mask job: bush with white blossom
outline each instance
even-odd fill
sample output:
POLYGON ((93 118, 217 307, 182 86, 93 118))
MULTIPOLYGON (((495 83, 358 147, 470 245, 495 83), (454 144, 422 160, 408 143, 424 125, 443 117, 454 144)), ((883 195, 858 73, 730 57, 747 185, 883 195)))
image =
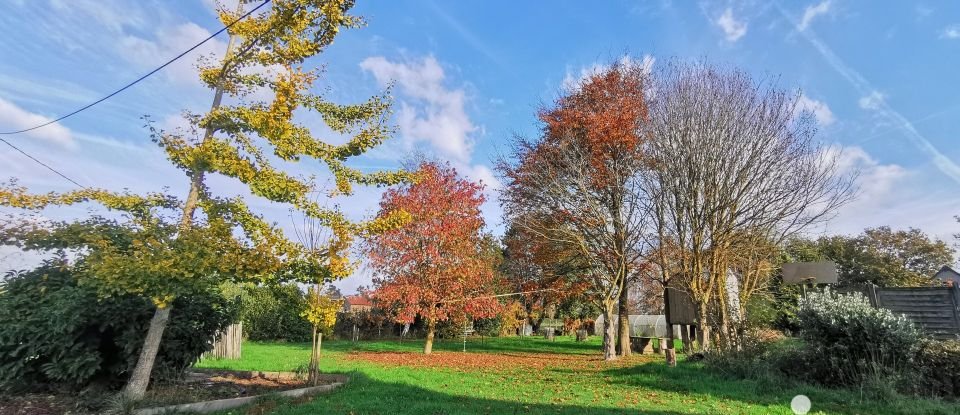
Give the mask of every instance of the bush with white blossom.
POLYGON ((872 379, 894 377, 908 367, 920 344, 921 334, 917 327, 903 315, 897 315, 886 309, 874 308, 862 294, 838 294, 826 289, 822 292, 814 292, 801 299, 797 316, 801 335, 808 347, 805 354, 805 375, 820 383, 843 385, 857 385, 872 379))

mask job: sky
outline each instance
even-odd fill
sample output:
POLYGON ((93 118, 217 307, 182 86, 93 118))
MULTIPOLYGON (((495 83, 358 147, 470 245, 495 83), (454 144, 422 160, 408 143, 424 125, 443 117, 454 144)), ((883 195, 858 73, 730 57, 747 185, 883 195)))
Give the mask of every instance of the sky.
MULTIPOLYGON (((623 55, 655 67, 675 59, 701 59, 750 72, 756 79, 798 92, 800 104, 819 120, 818 139, 841 158, 845 170, 858 171, 859 197, 812 234, 856 234, 866 227, 919 228, 952 244, 960 226, 953 216, 960 214, 960 11, 958 1, 885 2, 844 0, 774 2, 764 1, 528 1, 359 1, 353 12, 366 17, 366 27, 344 31, 324 53, 306 63, 324 70, 316 90, 341 103, 360 102, 393 84, 395 134, 385 145, 353 161, 352 166, 370 171, 396 167, 414 151, 448 161, 461 173, 486 185, 485 220, 495 234, 503 230, 494 163, 514 135, 537 135, 536 109, 554 100, 567 88, 623 55)), ((213 12, 214 0, 0 0, 0 127, 0 131, 20 130, 75 110, 133 80, 223 27, 213 12)), ((167 163, 161 150, 151 142, 144 117, 164 129, 183 125, 181 111, 203 112, 213 97, 198 81, 193 67, 198 57, 223 55, 227 39, 223 34, 157 74, 97 106, 57 124, 20 135, 2 137, 86 186, 186 194, 187 178, 167 163)), ((36 192, 71 190, 73 185, 0 142, 0 180, 14 179, 36 192)), ((288 230, 293 223, 287 207, 249 196, 241 184, 222 177, 212 177, 210 187, 218 194, 246 196, 255 209, 288 230)), ((355 220, 375 214, 380 190, 363 188, 353 196, 335 201, 355 220)), ((6 249, 0 251, 0 270, 21 268, 37 258, 6 249)), ((92 205, 44 210, 44 217, 59 219, 79 218, 94 212, 92 205)), ((353 276, 337 284, 347 293, 370 281, 370 271, 362 266, 353 276)), ((326 171, 316 161, 287 166, 290 172, 325 177, 326 171)), ((299 119, 321 135, 328 134, 314 114, 299 119)))

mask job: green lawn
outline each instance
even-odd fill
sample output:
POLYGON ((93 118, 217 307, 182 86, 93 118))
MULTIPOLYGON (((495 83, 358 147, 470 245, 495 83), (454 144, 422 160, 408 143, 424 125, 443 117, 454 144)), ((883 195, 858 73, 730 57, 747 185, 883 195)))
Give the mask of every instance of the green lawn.
MULTIPOLYGON (((276 415, 313 414, 502 414, 531 413, 570 414, 739 414, 793 414, 788 403, 797 394, 808 395, 813 403, 813 413, 828 414, 959 414, 959 405, 927 400, 899 399, 883 402, 866 402, 856 392, 827 390, 810 386, 786 386, 750 381, 726 379, 709 372, 696 363, 681 361, 676 368, 665 367, 660 356, 637 356, 615 363, 600 362, 599 339, 577 344, 567 337, 558 337, 555 343, 536 338, 501 338, 467 341, 467 353, 461 352, 462 342, 446 342, 435 345, 436 354, 428 356, 421 355, 422 341, 325 342, 322 368, 327 372, 349 373, 353 381, 336 391, 299 405, 280 405, 271 413, 276 415)), ((199 367, 269 371, 291 371, 308 362, 309 344, 245 343, 241 360, 203 361, 199 367)))

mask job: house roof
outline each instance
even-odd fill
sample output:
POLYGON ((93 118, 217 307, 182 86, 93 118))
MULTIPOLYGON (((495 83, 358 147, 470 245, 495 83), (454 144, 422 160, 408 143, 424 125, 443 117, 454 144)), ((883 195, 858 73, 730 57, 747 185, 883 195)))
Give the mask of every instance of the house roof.
POLYGON ((368 297, 359 295, 355 295, 353 296, 347 296, 346 301, 352 306, 358 306, 356 305, 365 306, 372 306, 372 302, 368 297))
POLYGON ((945 265, 935 274, 935 277, 940 279, 953 278, 960 277, 960 272, 958 272, 949 266, 945 265))

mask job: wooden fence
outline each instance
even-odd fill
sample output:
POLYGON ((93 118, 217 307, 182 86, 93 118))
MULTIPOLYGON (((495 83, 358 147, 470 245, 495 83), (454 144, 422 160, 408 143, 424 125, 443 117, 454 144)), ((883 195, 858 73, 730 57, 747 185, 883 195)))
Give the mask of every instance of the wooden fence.
POLYGON ((242 322, 228 326, 218 337, 214 344, 213 349, 205 354, 203 358, 218 359, 239 359, 241 355, 242 333, 243 335, 242 322))
POLYGON ((870 285, 860 285, 856 286, 839 288, 835 291, 843 293, 859 292, 869 299, 873 307, 880 307, 888 309, 898 314, 903 314, 913 321, 923 330, 932 337, 940 339, 956 339, 960 334, 960 287, 911 287, 883 288, 870 285))

